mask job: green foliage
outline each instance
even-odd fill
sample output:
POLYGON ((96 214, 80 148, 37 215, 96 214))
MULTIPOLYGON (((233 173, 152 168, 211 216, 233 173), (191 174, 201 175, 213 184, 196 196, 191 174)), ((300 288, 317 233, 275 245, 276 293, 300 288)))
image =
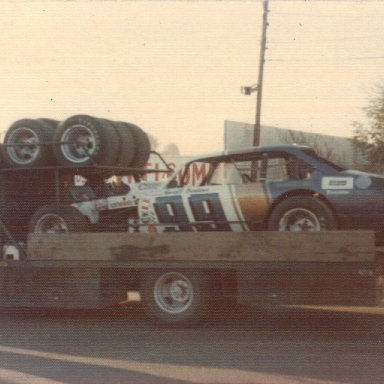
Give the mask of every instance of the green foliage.
POLYGON ((384 86, 382 85, 376 87, 375 96, 371 98, 367 107, 364 108, 367 120, 366 124, 359 122, 353 122, 354 132, 353 140, 362 157, 365 161, 367 170, 384 172, 384 86))

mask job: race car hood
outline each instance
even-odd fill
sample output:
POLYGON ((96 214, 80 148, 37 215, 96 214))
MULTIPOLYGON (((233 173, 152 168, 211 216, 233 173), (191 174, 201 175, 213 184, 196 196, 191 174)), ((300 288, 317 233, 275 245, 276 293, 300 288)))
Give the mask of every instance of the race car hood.
POLYGON ((384 174, 378 174, 366 172, 355 170, 347 170, 340 173, 346 176, 352 176, 354 179, 354 185, 361 189, 371 189, 369 188, 384 190, 384 174))
POLYGON ((373 178, 380 179, 384 180, 384 175, 382 174, 378 174, 366 172, 361 171, 357 170, 347 170, 340 172, 345 175, 358 176, 373 178))

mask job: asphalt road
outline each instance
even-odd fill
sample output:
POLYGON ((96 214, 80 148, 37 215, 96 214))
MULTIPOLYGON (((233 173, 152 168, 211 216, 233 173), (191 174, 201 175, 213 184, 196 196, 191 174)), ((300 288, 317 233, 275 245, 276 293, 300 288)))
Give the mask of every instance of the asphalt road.
POLYGON ((172 329, 154 326, 146 321, 138 303, 125 309, 96 311, 48 311, 2 310, 0 314, 0 383, 26 384, 100 384, 130 383, 134 384, 219 383, 265 384, 384 383, 384 309, 379 310, 375 313, 315 311, 307 309, 291 309, 274 312, 262 312, 244 307, 213 316, 209 323, 196 328, 184 329, 172 329))

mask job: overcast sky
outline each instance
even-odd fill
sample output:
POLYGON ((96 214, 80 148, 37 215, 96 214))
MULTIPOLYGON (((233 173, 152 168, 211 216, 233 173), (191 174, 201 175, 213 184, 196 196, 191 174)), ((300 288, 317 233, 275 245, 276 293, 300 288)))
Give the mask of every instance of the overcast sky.
MULTIPOLYGON (((180 1, 84 2, 34 2, 0 2, 0 45, 2 54, 0 58, 0 129, 4 131, 14 121, 21 118, 51 117, 61 120, 79 113, 136 123, 159 140, 161 148, 173 141, 185 155, 220 150, 223 146, 223 128, 225 119, 253 123, 255 115, 255 94, 249 97, 241 95, 240 86, 257 83, 262 10, 261 1, 205 2, 180 1)), ((267 55, 266 54, 262 124, 346 136, 352 135, 352 121, 364 118, 361 109, 366 105, 373 86, 384 82, 384 1, 274 1, 270 0, 267 55)))

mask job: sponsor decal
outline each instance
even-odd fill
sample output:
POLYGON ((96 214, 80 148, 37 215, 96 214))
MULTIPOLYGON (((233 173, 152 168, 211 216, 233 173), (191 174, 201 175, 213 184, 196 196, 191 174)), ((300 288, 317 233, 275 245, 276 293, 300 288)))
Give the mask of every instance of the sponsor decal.
POLYGON ((353 185, 354 181, 353 177, 323 177, 322 180, 321 187, 322 189, 331 190, 340 190, 353 189, 353 185))
POLYGON ((155 223, 156 221, 153 211, 150 208, 151 201, 148 199, 145 198, 141 200, 140 205, 140 217, 143 224, 155 223))
POLYGON ((109 200, 108 203, 108 208, 110 209, 114 209, 125 208, 130 207, 135 205, 132 199, 128 199, 125 197, 122 198, 109 200))
POLYGON ((209 188, 206 188, 201 187, 197 188, 188 188, 187 187, 186 192, 193 193, 204 192, 208 192, 209 190, 209 188))
POLYGON ((326 193, 328 195, 346 195, 351 193, 351 191, 347 190, 327 190, 326 193))

